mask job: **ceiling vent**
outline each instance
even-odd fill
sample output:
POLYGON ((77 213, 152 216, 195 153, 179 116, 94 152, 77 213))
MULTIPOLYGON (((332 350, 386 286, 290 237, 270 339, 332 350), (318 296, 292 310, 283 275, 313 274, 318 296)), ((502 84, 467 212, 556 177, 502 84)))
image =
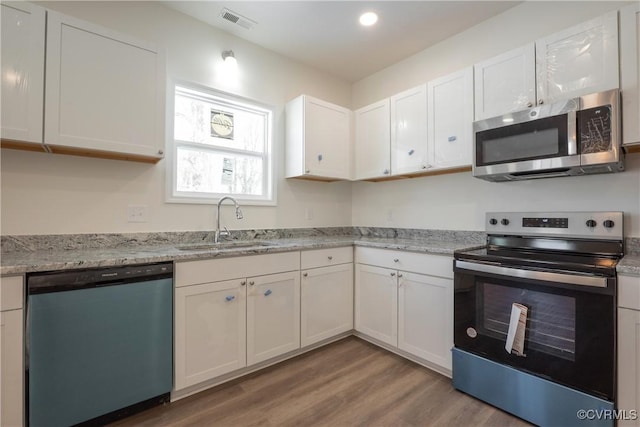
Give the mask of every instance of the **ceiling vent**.
POLYGON ((223 8, 219 16, 224 19, 230 22, 238 25, 248 30, 252 28, 258 23, 237 13, 227 8, 223 8))

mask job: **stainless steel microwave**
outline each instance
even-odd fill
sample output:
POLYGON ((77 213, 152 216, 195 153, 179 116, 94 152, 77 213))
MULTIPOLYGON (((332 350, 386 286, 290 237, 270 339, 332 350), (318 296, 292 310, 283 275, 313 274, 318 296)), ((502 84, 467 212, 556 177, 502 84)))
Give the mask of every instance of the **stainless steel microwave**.
POLYGON ((507 181, 624 171, 624 155, 621 149, 620 133, 620 92, 616 89, 579 97, 548 105, 544 105, 483 120, 474 122, 474 142, 473 173, 475 177, 491 181, 507 181))

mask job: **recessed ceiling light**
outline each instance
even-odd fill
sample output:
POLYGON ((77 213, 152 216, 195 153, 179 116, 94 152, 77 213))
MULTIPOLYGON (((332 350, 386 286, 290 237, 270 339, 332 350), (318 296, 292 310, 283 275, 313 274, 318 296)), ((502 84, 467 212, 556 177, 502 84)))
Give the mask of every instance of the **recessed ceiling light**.
POLYGON ((376 13, 372 12, 367 12, 363 14, 362 14, 359 19, 360 24, 364 26, 370 26, 374 25, 377 21, 378 20, 378 16, 376 13))

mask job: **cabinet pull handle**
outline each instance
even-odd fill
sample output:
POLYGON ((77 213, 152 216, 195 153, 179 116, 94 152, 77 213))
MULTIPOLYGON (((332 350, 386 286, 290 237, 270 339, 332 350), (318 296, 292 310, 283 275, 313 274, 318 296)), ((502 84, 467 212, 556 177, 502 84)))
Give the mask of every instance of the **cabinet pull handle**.
POLYGON ((165 152, 161 149, 157 151, 159 152, 158 153, 159 155, 163 155, 164 153, 165 152))
POLYGON ((528 108, 534 107, 533 106, 532 102, 528 102, 527 105, 528 108))
POLYGON ((235 298, 235 296, 233 296, 229 295, 231 296, 226 296, 226 301, 233 301, 235 298))
POLYGON ((414 154, 415 150, 413 149, 411 149, 408 153, 408 155, 412 156, 410 155, 414 154))
POLYGON ((542 105, 543 103, 544 105, 544 100, 542 99, 541 98, 538 102, 538 104, 542 105))
POLYGON ((310 170, 308 169, 304 171, 306 172, 304 173, 309 174, 310 172, 310 170))
POLYGON ((397 259, 396 257, 394 260, 395 263, 398 263, 399 261, 398 257, 397 259))
POLYGON ((303 273, 303 277, 308 277, 308 273, 304 272, 306 273, 303 273))
POLYGON ((328 256, 328 260, 332 261, 331 260, 334 258, 332 256, 328 256))
POLYGON ((403 277, 402 273, 398 273, 398 278, 402 278, 403 277))
POLYGON ((255 282, 254 281, 250 281, 249 284, 250 286, 254 286, 255 284, 255 282))
POLYGON ((264 296, 268 296, 272 294, 272 292, 269 288, 264 294, 264 296))
POLYGON ((389 170, 388 169, 384 169, 383 173, 384 175, 388 175, 389 174, 389 170))
POLYGON ((395 272, 391 272, 390 274, 393 278, 394 276, 395 278, 396 274, 395 272))
POLYGON ((246 285, 246 281, 242 281, 240 282, 241 286, 245 286, 246 285))

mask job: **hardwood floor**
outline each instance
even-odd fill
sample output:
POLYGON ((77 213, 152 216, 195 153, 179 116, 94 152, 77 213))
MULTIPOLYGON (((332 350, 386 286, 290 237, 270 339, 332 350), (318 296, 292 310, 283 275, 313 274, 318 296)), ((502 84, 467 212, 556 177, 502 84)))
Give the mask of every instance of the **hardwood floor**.
POLYGON ((163 406, 154 408, 113 424, 112 427, 143 426, 298 426, 526 426, 530 424, 453 389, 450 379, 354 337, 342 340, 287 361, 195 395, 163 406))

